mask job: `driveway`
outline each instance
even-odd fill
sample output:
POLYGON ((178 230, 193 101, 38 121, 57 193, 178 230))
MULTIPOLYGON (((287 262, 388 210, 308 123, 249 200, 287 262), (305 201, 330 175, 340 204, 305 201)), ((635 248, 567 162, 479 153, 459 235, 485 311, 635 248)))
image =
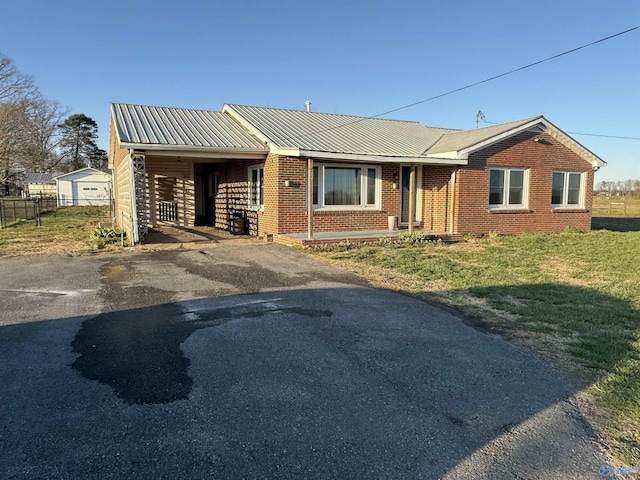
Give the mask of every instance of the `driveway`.
POLYGON ((0 477, 6 479, 50 479, 357 478, 599 478, 598 470, 605 462, 592 431, 577 409, 570 386, 533 353, 471 328, 447 311, 401 294, 369 288, 364 280, 277 245, 220 246, 204 251, 169 251, 83 257, 1 258, 0 262, 0 477))

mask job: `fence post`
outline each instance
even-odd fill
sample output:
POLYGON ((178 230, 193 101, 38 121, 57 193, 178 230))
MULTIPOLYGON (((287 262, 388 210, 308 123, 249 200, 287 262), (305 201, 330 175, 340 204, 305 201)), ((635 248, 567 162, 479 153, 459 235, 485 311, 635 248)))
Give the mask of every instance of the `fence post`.
POLYGON ((4 200, 0 200, 0 228, 4 228, 6 226, 5 213, 5 205, 4 200))
POLYGON ((37 226, 41 226, 42 224, 41 225, 42 200, 40 197, 38 200, 37 198, 36 204, 34 207, 36 210, 36 222, 37 226))

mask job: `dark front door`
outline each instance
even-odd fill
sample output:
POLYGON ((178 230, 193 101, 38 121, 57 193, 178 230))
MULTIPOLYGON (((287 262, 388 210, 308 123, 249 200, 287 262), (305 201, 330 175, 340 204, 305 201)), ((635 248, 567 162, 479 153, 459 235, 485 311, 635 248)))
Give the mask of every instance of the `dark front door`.
POLYGON ((216 171, 217 165, 211 164, 197 164, 194 166, 195 198, 195 225, 215 225, 215 200, 218 190, 218 172, 216 171))
MULTIPOLYGON (((410 171, 411 167, 407 166, 401 166, 401 205, 400 212, 401 210, 400 223, 408 224, 409 218, 409 204, 410 196, 409 192, 410 182, 410 171)), ((414 190, 414 200, 417 200, 417 187, 415 192, 414 190)), ((416 206, 415 210, 417 210, 418 206, 417 202, 414 201, 414 205, 416 206)), ((414 210, 414 216, 413 220, 415 223, 416 214, 414 210)), ((417 185, 417 174, 416 176, 416 187, 417 185)))

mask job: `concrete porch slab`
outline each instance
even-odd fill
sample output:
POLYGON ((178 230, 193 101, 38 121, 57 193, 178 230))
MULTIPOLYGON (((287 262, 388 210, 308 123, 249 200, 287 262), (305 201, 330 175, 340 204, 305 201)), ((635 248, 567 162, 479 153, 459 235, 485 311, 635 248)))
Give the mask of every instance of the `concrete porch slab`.
MULTIPOLYGON (((345 231, 315 232, 312 239, 308 239, 306 233, 296 233, 282 234, 274 236, 274 242, 289 245, 296 245, 306 247, 322 245, 328 245, 348 241, 354 243, 371 243, 376 242, 382 239, 387 239, 391 241, 397 241, 399 233, 407 231, 405 230, 394 230, 392 231, 388 230, 367 230, 345 231)), ((452 242, 459 241, 460 237, 458 234, 434 231, 414 230, 415 231, 420 231, 438 238, 445 242, 452 242)))

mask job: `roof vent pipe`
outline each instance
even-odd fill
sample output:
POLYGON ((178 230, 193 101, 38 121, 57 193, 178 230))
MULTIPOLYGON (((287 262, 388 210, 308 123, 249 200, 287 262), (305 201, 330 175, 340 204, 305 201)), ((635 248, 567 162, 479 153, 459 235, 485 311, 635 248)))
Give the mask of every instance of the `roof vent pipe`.
POLYGON ((311 103, 308 99, 305 103, 306 107, 306 111, 308 112, 312 111, 310 110, 311 106, 311 103))

